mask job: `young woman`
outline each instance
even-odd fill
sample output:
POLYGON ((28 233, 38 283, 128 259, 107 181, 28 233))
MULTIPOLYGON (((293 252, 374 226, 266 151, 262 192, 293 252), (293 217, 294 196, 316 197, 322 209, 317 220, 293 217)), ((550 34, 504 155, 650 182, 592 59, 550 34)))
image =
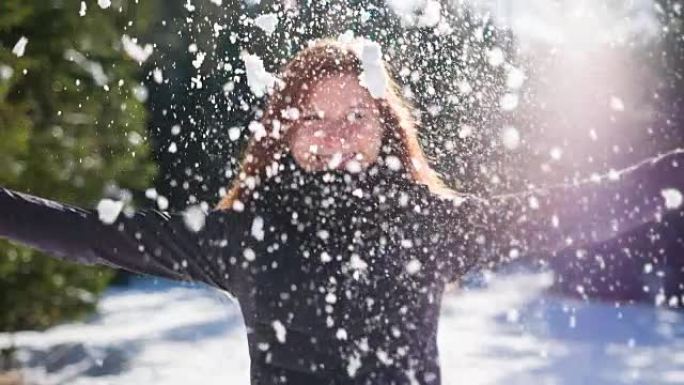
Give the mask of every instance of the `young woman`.
POLYGON ((363 66, 352 46, 324 40, 300 52, 282 71, 282 86, 271 95, 244 155, 240 173, 216 209, 209 213, 201 229, 186 226, 183 215, 144 210, 129 217, 122 214, 112 225, 101 222, 95 212, 4 189, 0 190, 0 235, 73 261, 111 265, 135 272, 176 279, 200 281, 231 293, 238 299, 248 329, 252 384, 440 384, 436 335, 440 303, 445 286, 476 266, 488 266, 532 252, 546 256, 571 245, 600 241, 658 218, 666 209, 680 205, 684 174, 678 166, 684 161, 682 152, 674 152, 624 171, 567 186, 530 190, 519 194, 483 199, 456 193, 446 188, 430 167, 420 147, 410 113, 384 68, 382 74, 388 84, 383 97, 375 98, 362 84, 363 66), (646 185, 640 182, 651 173, 668 176, 646 185))

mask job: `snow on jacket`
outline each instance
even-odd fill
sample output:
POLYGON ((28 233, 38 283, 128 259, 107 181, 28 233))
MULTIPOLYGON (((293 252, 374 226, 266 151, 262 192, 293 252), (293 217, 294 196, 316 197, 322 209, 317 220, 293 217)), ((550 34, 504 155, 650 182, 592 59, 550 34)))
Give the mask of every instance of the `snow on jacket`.
POLYGON ((440 303, 445 286, 475 267, 492 267, 502 261, 533 253, 546 257, 566 247, 601 241, 658 218, 665 210, 678 206, 677 191, 684 189, 684 154, 676 151, 625 171, 579 183, 484 199, 467 196, 456 198, 441 198, 398 172, 377 165, 357 175, 341 171, 304 173, 289 156, 284 158, 282 172, 258 185, 242 210, 211 211, 199 232, 188 227, 183 215, 144 210, 129 216, 122 214, 112 224, 102 223, 96 210, 88 210, 0 188, 0 236, 75 262, 106 265, 165 278, 199 281, 231 293, 239 301, 247 328, 253 384, 440 384, 440 374, 436 338, 440 303))

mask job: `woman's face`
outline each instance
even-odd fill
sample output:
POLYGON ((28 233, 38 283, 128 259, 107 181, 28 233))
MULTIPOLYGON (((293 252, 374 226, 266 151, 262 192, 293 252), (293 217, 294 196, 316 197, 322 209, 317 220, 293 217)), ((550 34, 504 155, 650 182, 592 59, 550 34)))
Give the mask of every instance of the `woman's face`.
POLYGON ((375 162, 380 152, 383 130, 379 113, 373 99, 367 90, 360 85, 357 77, 348 74, 325 77, 315 83, 311 89, 307 104, 299 107, 299 116, 290 128, 292 133, 289 139, 289 145, 296 162, 307 171, 319 171, 333 169, 345 169, 351 172, 359 172, 375 162))

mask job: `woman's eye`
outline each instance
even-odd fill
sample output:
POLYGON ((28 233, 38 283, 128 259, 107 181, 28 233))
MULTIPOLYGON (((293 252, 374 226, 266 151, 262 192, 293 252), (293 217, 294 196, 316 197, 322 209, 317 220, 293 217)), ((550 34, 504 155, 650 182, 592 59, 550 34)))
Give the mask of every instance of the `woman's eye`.
POLYGON ((359 111, 353 111, 348 114, 348 121, 355 121, 363 119, 365 116, 365 114, 363 112, 359 111))
POLYGON ((308 115, 303 117, 302 116, 302 121, 315 121, 320 120, 320 117, 317 115, 308 115))

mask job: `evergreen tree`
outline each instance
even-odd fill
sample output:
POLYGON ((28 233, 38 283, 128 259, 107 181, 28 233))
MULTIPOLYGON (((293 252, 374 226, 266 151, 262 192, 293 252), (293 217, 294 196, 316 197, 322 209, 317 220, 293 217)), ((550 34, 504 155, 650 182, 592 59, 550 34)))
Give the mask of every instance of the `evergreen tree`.
MULTIPOLYGON (((122 39, 134 39, 146 25, 145 16, 153 14, 154 2, 113 1, 110 8, 102 9, 96 2, 27 0, 3 0, 0 5, 0 185, 67 202, 92 207, 112 186, 135 190, 145 188, 156 170, 149 159, 146 135, 145 91, 138 79, 140 64, 126 55, 122 39)), ((2 241, 0 248, 0 331, 11 331, 46 327, 59 321, 84 315, 93 308, 96 299, 111 277, 109 269, 86 268, 52 259, 32 250, 2 241)))

